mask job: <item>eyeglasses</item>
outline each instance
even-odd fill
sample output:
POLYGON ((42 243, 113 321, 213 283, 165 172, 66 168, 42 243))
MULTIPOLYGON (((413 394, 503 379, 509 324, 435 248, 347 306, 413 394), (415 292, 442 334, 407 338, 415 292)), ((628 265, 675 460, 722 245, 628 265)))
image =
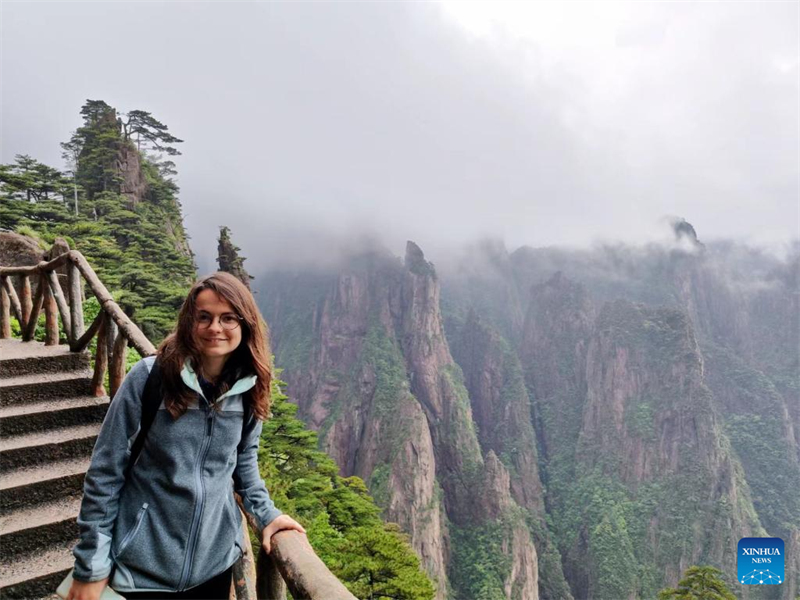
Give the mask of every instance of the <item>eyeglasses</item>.
MULTIPOLYGON (((220 326, 227 330, 232 330, 238 327, 243 318, 237 315, 230 313, 225 313, 219 317, 220 326)), ((213 316, 207 313, 201 313, 194 318, 198 328, 203 329, 210 327, 214 320, 213 316)))

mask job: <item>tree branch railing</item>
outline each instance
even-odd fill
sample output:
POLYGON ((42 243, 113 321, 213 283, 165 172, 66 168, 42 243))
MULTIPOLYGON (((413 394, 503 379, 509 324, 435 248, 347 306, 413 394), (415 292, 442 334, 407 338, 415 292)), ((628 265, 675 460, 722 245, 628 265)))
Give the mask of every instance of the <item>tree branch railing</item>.
MULTIPOLYGON (((97 341, 92 382, 93 395, 102 396, 106 394, 104 383, 106 371, 109 377, 109 396, 113 399, 125 376, 127 347, 132 346, 144 357, 156 354, 156 348, 122 310, 81 253, 71 250, 52 259, 29 266, 0 266, 0 339, 12 338, 11 319, 13 313, 19 323, 23 341, 33 341, 42 309, 45 316, 45 345, 52 346, 60 343, 59 315, 71 352, 84 352, 96 335, 97 341), (83 307, 84 283, 100 304, 100 311, 89 327, 85 328, 83 307), (66 268, 66 295, 63 288, 57 270, 66 268)), ((288 531, 274 534, 270 556, 262 549, 256 565, 253 559, 247 528, 248 524, 260 537, 261 531, 254 520, 242 510, 244 531, 247 550, 244 557, 234 567, 234 581, 230 600, 285 600, 287 585, 293 598, 313 600, 356 600, 343 584, 333 575, 315 553, 305 537, 298 532, 288 531)))

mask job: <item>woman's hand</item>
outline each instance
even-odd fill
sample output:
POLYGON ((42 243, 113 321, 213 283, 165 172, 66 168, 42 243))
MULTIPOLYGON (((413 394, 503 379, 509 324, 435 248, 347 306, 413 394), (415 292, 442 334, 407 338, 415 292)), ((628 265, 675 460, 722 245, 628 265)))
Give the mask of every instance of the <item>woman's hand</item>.
POLYGON ((73 581, 68 594, 65 600, 98 600, 108 583, 109 579, 106 578, 101 580, 89 583, 73 580, 73 581))
POLYGON ((295 530, 305 534, 306 532, 304 528, 296 521, 287 515, 280 515, 271 522, 269 524, 262 532, 262 545, 267 553, 268 555, 271 551, 271 539, 272 535, 281 530, 295 530))

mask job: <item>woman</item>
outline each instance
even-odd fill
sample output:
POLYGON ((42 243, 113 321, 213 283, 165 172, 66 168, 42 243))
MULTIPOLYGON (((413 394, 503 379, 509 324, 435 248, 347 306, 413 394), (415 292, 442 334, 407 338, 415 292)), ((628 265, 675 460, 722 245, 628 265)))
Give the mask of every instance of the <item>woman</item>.
POLYGON ((216 273, 195 283, 181 309, 176 330, 161 343, 157 356, 160 371, 162 400, 139 455, 126 476, 131 447, 138 434, 142 412, 142 395, 155 357, 144 358, 131 369, 110 406, 99 435, 84 486, 84 496, 79 517, 80 539, 74 550, 76 561, 68 600, 96 600, 113 574, 110 586, 127 598, 228 598, 233 565, 242 554, 243 543, 241 522, 233 491, 241 495, 245 508, 263 528, 262 543, 269 553, 271 536, 278 530, 293 529, 305 534, 302 526, 276 509, 258 472, 257 453, 262 424, 269 414, 271 373, 266 330, 251 293, 240 281, 226 273, 216 273))

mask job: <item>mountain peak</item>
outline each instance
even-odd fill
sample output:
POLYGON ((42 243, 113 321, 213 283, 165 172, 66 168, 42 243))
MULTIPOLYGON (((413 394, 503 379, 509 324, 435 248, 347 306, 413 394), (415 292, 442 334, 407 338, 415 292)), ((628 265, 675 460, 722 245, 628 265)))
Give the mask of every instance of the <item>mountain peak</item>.
POLYGON ((679 217, 674 217, 671 222, 676 241, 680 243, 687 243, 696 248, 704 248, 704 246, 699 240, 697 236, 696 231, 690 223, 684 219, 679 217))
POLYGON ((417 244, 409 240, 406 245, 405 262, 406 268, 413 273, 419 275, 435 275, 433 264, 425 260, 424 254, 417 244))

